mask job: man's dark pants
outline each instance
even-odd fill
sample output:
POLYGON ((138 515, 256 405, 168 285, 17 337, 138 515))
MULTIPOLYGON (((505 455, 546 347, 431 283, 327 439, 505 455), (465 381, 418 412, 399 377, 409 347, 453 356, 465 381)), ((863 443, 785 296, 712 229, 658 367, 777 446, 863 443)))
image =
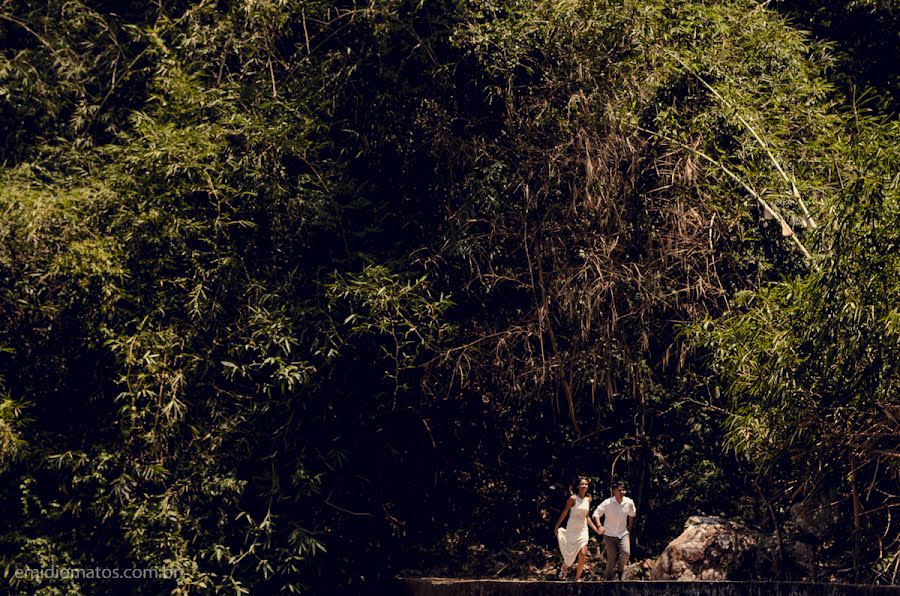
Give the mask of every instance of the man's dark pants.
POLYGON ((621 579, 630 556, 630 535, 626 534, 622 539, 618 538, 614 536, 604 535, 604 542, 606 553, 606 563, 605 578, 610 581, 615 574, 621 579))

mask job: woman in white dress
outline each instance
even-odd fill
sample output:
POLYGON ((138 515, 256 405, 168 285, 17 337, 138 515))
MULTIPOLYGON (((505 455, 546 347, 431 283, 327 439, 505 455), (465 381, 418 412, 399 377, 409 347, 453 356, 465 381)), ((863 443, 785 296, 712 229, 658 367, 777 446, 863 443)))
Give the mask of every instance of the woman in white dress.
POLYGON ((577 481, 577 492, 570 490, 573 494, 569 498, 554 528, 554 534, 557 538, 563 559, 563 563, 559 576, 563 580, 577 557, 576 581, 580 581, 586 557, 589 537, 588 526, 600 533, 588 515, 590 507, 590 497, 588 493, 589 480, 585 477, 579 477, 577 481), (565 528, 559 528, 568 513, 569 518, 565 528))

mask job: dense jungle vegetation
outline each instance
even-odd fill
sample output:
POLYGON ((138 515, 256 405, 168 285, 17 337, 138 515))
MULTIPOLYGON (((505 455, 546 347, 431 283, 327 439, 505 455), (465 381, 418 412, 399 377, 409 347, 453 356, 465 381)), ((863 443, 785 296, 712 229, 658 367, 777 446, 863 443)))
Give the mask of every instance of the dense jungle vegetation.
POLYGON ((2 582, 14 591, 113 593, 115 581, 15 578, 15 569, 59 567, 180 568, 180 578, 128 584, 142 593, 245 593, 363 591, 400 572, 515 576, 555 555, 551 529, 575 473, 588 473, 600 495, 613 477, 626 479, 638 510, 634 558, 656 556, 694 513, 726 515, 774 537, 771 560, 760 567, 762 578, 891 583, 900 581, 900 391, 900 140, 897 57, 900 7, 892 0, 758 2, 754 0, 389 0, 378 2, 299 0, 1 0, 0 5, 0 486, 2 582), (815 553, 815 569, 798 567, 783 545, 804 540, 815 553))

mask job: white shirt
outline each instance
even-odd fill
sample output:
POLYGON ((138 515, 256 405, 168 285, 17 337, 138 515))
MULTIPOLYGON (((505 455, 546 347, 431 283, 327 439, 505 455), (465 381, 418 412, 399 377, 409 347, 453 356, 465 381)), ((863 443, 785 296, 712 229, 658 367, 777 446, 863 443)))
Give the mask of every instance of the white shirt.
POLYGON ((599 523, 600 516, 605 516, 603 526, 606 535, 614 536, 621 539, 628 534, 627 525, 627 517, 633 517, 637 514, 633 500, 624 495, 621 504, 614 497, 610 497, 601 502, 594 511, 593 516, 599 523))

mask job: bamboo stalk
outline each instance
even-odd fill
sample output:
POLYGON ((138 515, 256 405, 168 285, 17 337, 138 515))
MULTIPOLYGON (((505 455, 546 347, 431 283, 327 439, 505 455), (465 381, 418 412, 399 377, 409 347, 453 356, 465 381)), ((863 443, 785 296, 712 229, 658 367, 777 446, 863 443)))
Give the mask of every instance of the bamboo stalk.
POLYGON ((764 209, 764 213, 769 212, 780 223, 782 230, 782 235, 790 237, 801 251, 804 256, 811 261, 816 269, 818 268, 815 264, 810 253, 802 243, 784 218, 775 210, 773 206, 763 199, 757 192, 723 164, 717 160, 696 149, 660 133, 637 127, 637 129, 662 139, 676 144, 685 149, 706 160, 719 168, 727 175, 744 188, 749 194, 755 198, 764 209))
POLYGON ((790 185, 793 196, 798 203, 804 215, 804 225, 814 229, 818 226, 812 218, 808 209, 800 194, 793 178, 788 176, 783 168, 766 143, 753 127, 738 112, 736 107, 727 100, 698 74, 694 73, 678 56, 674 56, 677 61, 687 70, 697 78, 715 97, 732 110, 739 121, 748 129, 759 144, 765 151, 770 160, 785 181, 790 185))

